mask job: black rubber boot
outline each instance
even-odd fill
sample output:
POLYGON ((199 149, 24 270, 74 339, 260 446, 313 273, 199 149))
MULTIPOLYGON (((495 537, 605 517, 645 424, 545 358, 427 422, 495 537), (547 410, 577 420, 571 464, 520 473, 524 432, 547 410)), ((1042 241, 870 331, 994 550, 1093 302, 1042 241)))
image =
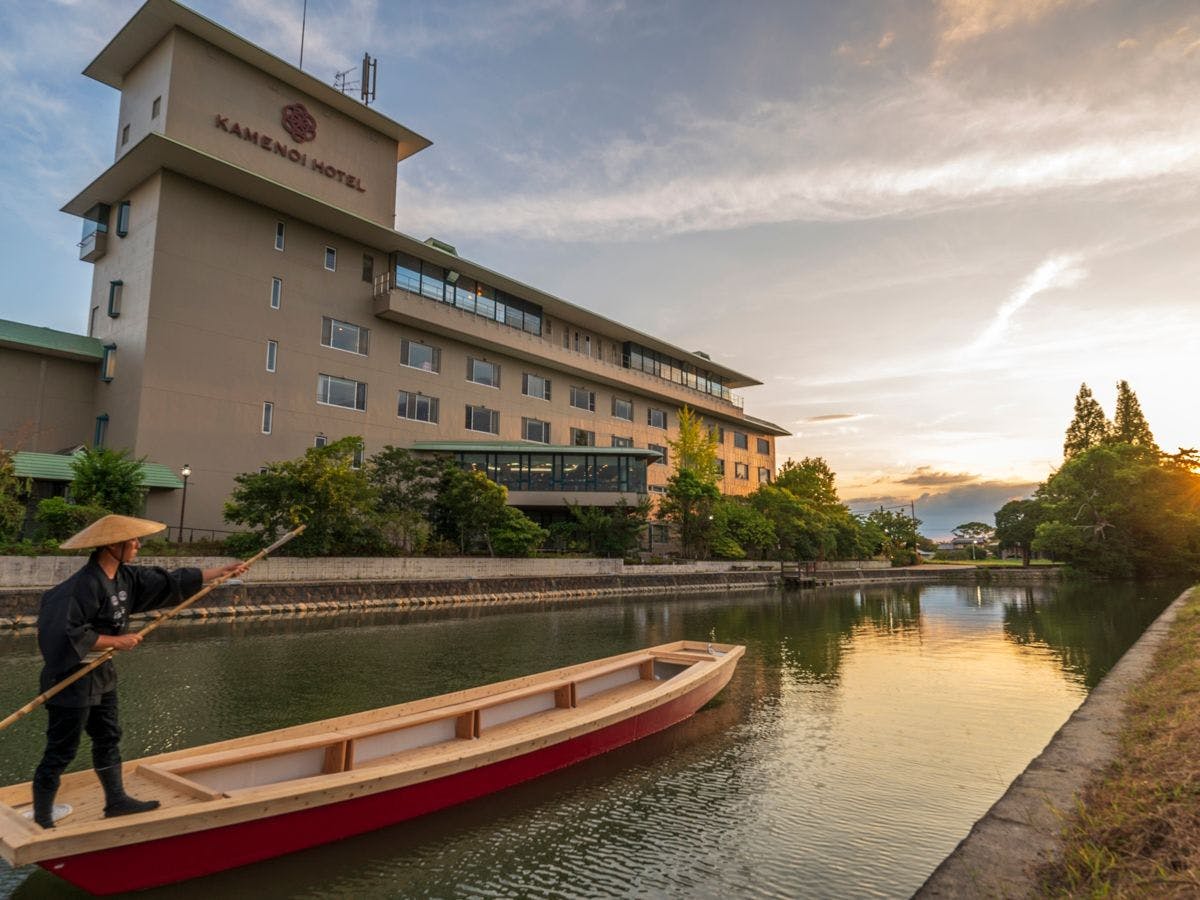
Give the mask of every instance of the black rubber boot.
POLYGON ((106 802, 104 810, 105 817, 113 817, 147 812, 159 807, 159 800, 141 801, 127 795, 124 790, 121 766, 116 765, 95 770, 104 790, 106 802))
POLYGON ((51 829, 55 827, 53 817, 54 800, 56 795, 56 789, 39 786, 35 783, 33 787, 33 800, 34 822, 44 829, 51 829))

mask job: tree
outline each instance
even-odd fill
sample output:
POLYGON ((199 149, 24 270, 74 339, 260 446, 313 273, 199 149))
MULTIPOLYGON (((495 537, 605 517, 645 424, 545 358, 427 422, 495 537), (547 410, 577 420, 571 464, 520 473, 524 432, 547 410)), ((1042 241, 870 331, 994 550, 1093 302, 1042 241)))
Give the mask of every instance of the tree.
POLYGON ((573 526, 571 537, 585 548, 590 555, 605 557, 623 557, 636 550, 639 539, 647 524, 652 506, 648 497, 633 507, 621 497, 613 507, 583 506, 577 502, 568 504, 573 526))
POLYGON ((883 536, 877 552, 881 552, 891 558, 893 565, 914 565, 918 558, 916 550, 920 520, 902 513, 881 508, 872 512, 867 516, 868 521, 875 525, 883 536))
POLYGON ((435 531, 443 538, 455 542, 463 554, 480 547, 486 549, 489 555, 496 555, 491 540, 491 531, 506 517, 507 501, 507 488, 488 479, 483 472, 476 469, 465 470, 456 464, 443 469, 431 515, 435 531))
POLYGON ((0 542, 14 541, 20 534, 25 518, 25 507, 19 498, 23 492, 21 480, 16 476, 12 452, 0 449, 0 542))
POLYGON ((1039 500, 1046 505, 1046 519, 1037 526, 1032 549, 1053 554, 1079 571, 1098 577, 1142 578, 1166 575, 1192 576, 1200 572, 1200 475, 1176 465, 1162 463, 1158 453, 1148 448, 1124 443, 1111 443, 1082 452, 1069 460, 1039 489, 1039 500))
POLYGON ((223 512, 227 521, 250 527, 264 546, 301 523, 306 525, 305 532, 288 544, 289 552, 302 556, 349 555, 384 552, 386 545, 376 524, 375 494, 363 470, 353 467, 354 456, 361 445, 361 437, 349 436, 323 446, 310 448, 298 459, 270 463, 263 472, 238 474, 235 478, 236 486, 223 512))
POLYGON ((1111 427, 1100 404, 1095 399, 1088 385, 1083 382, 1076 397, 1074 417, 1068 427, 1063 448, 1064 457, 1068 459, 1077 454, 1104 443, 1109 438, 1111 427))
POLYGON ((678 411, 679 425, 679 433, 676 439, 668 442, 677 471, 686 469, 692 471, 701 482, 716 485, 718 476, 716 459, 717 447, 715 436, 712 431, 705 427, 700 417, 686 405, 678 411))
POLYGON ((549 538, 549 532, 540 526, 518 509, 507 505, 498 521, 493 524, 490 533, 490 542, 496 554, 507 557, 528 557, 549 538))
POLYGON ((1046 509, 1038 499, 1011 500, 995 513, 995 537, 999 543, 1001 550, 1014 549, 1020 551, 1023 566, 1029 566, 1033 543, 1038 525, 1046 518, 1046 509))
POLYGON ((143 485, 143 459, 131 459, 127 450, 115 450, 98 447, 84 450, 74 457, 71 464, 74 474, 71 490, 74 501, 80 505, 101 507, 108 512, 123 515, 142 515, 147 490, 143 485))
POLYGON ((35 516, 37 524, 37 539, 42 540, 52 540, 60 543, 108 513, 104 508, 71 503, 63 497, 51 497, 41 500, 38 504, 35 516))
POLYGON ((1110 438, 1115 441, 1148 448, 1157 452, 1158 448, 1147 422, 1143 414, 1137 397, 1126 380, 1120 380, 1117 386, 1117 397, 1112 428, 1110 438))
POLYGON ((714 548, 714 555, 737 558, 748 555, 755 558, 761 558, 776 546, 777 539, 774 524, 744 498, 721 497, 714 507, 714 526, 720 546, 714 548))
POLYGON ((975 559, 977 545, 986 543, 994 533, 995 529, 983 522, 973 521, 956 526, 952 532, 961 539, 969 540, 971 544, 971 560, 975 559))
POLYGON ((416 456, 407 450, 388 445, 368 460, 366 468, 367 478, 375 492, 379 526, 386 538, 406 552, 419 553, 425 548, 431 529, 429 520, 444 467, 455 464, 449 460, 416 456))
POLYGON ((790 458, 783 463, 775 480, 777 486, 788 490, 799 498, 807 500, 823 510, 841 506, 835 487, 835 475, 822 457, 811 458, 807 457, 797 464, 790 458))
POLYGON ((674 524, 680 533, 683 557, 702 559, 709 555, 713 529, 713 507, 721 495, 717 487, 690 468, 680 468, 668 480, 666 493, 659 503, 657 513, 658 519, 674 524))

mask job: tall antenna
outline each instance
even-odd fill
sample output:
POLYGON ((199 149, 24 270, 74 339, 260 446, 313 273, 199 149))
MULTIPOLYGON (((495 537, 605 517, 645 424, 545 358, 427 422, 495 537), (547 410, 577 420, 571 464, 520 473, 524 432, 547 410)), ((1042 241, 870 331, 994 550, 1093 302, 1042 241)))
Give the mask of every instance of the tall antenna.
POLYGON ((369 106, 376 98, 377 59, 372 59, 369 54, 364 53, 362 64, 360 84, 361 99, 364 104, 369 106))
POLYGON ((303 65, 304 44, 306 23, 307 0, 304 0, 302 14, 302 25, 300 45, 299 67, 302 71, 303 65))

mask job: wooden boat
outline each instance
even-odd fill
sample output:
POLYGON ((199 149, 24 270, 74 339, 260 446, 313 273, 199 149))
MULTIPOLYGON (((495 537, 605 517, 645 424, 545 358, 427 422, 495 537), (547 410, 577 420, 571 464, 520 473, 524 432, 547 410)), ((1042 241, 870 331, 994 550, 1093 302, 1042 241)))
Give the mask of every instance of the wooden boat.
POLYGON ((24 815, 32 801, 29 783, 0 788, 0 855, 13 866, 34 863, 92 893, 103 894, 142 889, 209 874, 391 825, 505 788, 625 745, 690 717, 728 683, 744 647, 682 641, 436 697, 125 762, 125 786, 135 797, 160 800, 159 810, 106 820, 99 784, 90 770, 65 776, 57 799, 74 809, 51 829, 42 829, 24 815))

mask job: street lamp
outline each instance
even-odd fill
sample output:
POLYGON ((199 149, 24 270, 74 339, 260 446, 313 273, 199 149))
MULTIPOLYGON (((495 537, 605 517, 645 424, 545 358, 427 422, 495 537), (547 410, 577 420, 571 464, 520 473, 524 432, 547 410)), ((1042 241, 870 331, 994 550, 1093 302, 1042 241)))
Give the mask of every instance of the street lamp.
POLYGON ((182 539, 184 523, 184 515, 186 507, 186 499, 188 480, 191 474, 191 470, 189 465, 185 463, 180 472, 183 480, 183 490, 181 500, 179 530, 177 542, 182 544, 182 539))

